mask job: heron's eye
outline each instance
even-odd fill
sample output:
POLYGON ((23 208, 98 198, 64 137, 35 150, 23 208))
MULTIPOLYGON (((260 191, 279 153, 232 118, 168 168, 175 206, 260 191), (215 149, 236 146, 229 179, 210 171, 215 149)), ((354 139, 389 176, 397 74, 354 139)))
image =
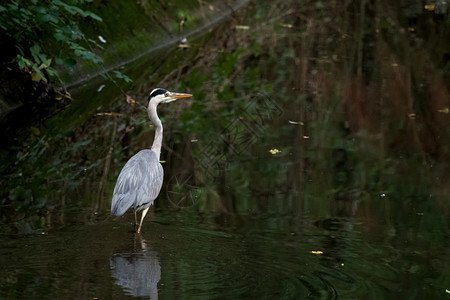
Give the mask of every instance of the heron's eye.
POLYGON ((167 91, 164 95, 165 97, 169 97, 170 95, 169 91, 168 93, 167 91))

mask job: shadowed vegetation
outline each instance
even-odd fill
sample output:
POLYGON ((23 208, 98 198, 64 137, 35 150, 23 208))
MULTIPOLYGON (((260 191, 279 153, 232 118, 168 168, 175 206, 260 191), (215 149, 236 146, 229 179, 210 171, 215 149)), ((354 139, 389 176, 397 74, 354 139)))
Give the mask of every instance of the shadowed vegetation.
MULTIPOLYGON (((63 227, 86 247, 82 255, 72 255, 74 241, 68 242, 69 250, 59 250, 72 259, 67 272, 81 279, 79 288, 69 275, 55 282, 57 264, 45 263, 46 280, 21 280, 13 262, 7 270, 6 292, 52 286, 47 295, 66 297, 68 284, 87 298, 107 298, 116 293, 110 281, 105 284, 100 278, 111 278, 106 262, 112 248, 126 248, 130 238, 122 239, 132 215, 113 222, 108 219, 112 190, 120 170, 130 156, 151 145, 153 130, 143 106, 150 90, 157 87, 192 93, 194 99, 158 109, 166 132, 161 156, 165 172, 164 186, 155 204, 154 222, 143 223, 155 249, 159 251, 161 268, 160 292, 167 298, 200 297, 258 298, 270 295, 279 298, 392 298, 436 299, 446 294, 449 275, 447 264, 449 205, 449 72, 448 7, 444 3, 425 4, 421 1, 278 1, 268 4, 251 2, 215 28, 184 43, 173 42, 120 68, 133 82, 114 81, 99 77, 73 88, 73 105, 38 126, 27 127, 24 141, 2 151, 1 194, 3 233, 49 232, 63 227)), ((115 31, 104 14, 112 16, 117 9, 133 15, 133 8, 119 2, 108 6, 87 2, 81 7, 101 17, 103 22, 81 23, 82 31, 94 36, 99 32, 113 47, 102 56, 112 60, 128 51, 138 56, 149 47, 147 38, 158 32, 163 44, 187 28, 211 20, 203 17, 203 11, 220 11, 217 5, 201 2, 197 12, 160 0, 157 8, 144 1, 137 4, 143 12, 115 31), (149 18, 154 21, 161 11, 165 12, 154 27, 139 28, 149 18)), ((92 65, 82 65, 76 72, 98 72, 92 65)), ((36 258, 21 255, 25 265, 36 258)))

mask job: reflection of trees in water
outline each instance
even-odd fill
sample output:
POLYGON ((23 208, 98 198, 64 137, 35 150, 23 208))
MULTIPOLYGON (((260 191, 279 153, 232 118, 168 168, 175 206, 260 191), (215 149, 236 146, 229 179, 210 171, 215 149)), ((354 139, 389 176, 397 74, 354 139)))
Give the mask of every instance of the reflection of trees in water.
POLYGON ((112 255, 110 259, 110 265, 112 276, 116 279, 115 283, 123 289, 125 293, 137 297, 150 297, 150 299, 158 299, 158 292, 157 285, 161 277, 161 269, 157 252, 148 250, 145 240, 140 240, 141 248, 139 252, 117 253, 112 255))

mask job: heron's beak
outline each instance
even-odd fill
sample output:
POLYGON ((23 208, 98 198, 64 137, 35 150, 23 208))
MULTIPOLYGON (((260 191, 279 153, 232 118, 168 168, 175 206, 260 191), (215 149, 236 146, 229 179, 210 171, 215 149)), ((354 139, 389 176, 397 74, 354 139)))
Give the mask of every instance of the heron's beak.
POLYGON ((180 93, 170 92, 170 99, 163 102, 165 103, 169 103, 177 100, 183 98, 187 98, 192 97, 192 94, 182 93, 180 93))
POLYGON ((192 94, 182 93, 172 93, 171 95, 174 99, 175 97, 175 100, 183 98, 187 98, 192 97, 192 94))

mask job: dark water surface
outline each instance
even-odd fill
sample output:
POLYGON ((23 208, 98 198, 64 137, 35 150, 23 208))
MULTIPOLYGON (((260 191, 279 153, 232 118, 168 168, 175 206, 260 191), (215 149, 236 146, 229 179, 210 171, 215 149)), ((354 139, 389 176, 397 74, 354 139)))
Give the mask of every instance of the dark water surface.
POLYGON ((120 70, 134 81, 126 86, 96 78, 73 89, 74 103, 69 109, 48 121, 40 134, 20 149, 1 185, 9 189, 3 208, 0 253, 0 299, 119 299, 136 297, 170 299, 447 299, 450 295, 449 222, 450 100, 447 25, 448 16, 442 7, 424 8, 421 1, 410 1, 408 5, 393 4, 388 1, 376 1, 372 4, 276 1, 270 5, 251 2, 200 37, 188 38, 188 47, 173 46, 144 55, 120 70), (145 222, 141 236, 133 233, 133 213, 115 219, 108 214, 115 181, 126 160, 139 150, 150 147, 153 133, 144 109, 126 104, 126 93, 143 105, 148 94, 155 86, 194 94, 193 99, 159 107, 165 131, 162 155, 166 183, 145 222))
MULTIPOLYGON (((438 260, 444 260, 445 253, 435 253, 419 238, 408 241, 408 234, 395 234, 394 228, 380 225, 368 238, 364 232, 375 225, 364 219, 324 219, 319 224, 308 216, 292 215, 199 215, 188 211, 178 212, 157 212, 152 222, 146 222, 143 233, 139 236, 131 232, 132 220, 104 221, 92 225, 74 226, 40 235, 6 239, 1 247, 2 267, 2 295, 14 298, 122 298, 130 296, 170 299, 177 298, 287 298, 333 299, 337 297, 350 298, 414 298, 429 299, 443 296, 445 292, 445 279, 439 275, 443 270, 438 260)), ((420 230, 416 224, 403 229, 412 232, 420 230)), ((423 222, 418 215, 416 223, 423 222)))

